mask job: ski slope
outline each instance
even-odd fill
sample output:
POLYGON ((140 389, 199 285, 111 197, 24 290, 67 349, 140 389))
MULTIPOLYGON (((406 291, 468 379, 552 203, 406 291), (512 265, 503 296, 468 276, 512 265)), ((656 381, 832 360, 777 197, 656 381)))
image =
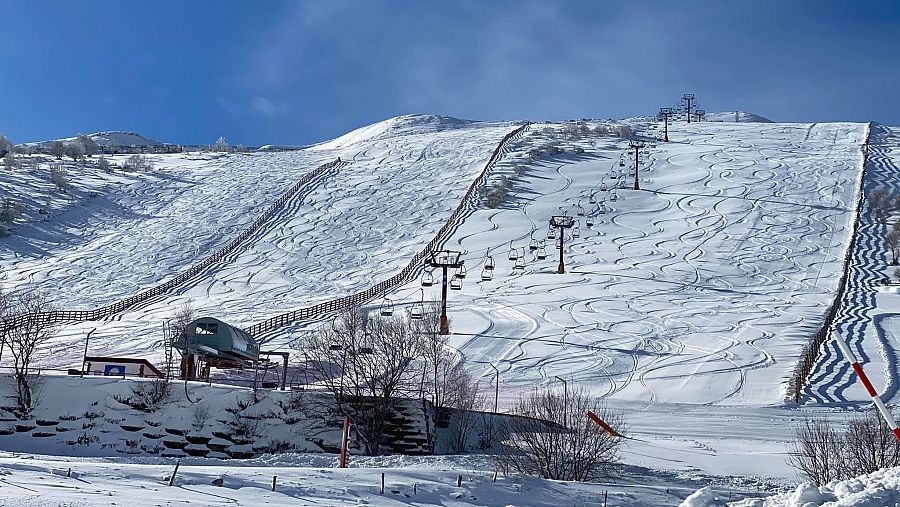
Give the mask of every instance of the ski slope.
MULTIPOLYGON (((820 323, 840 274, 861 166, 865 124, 681 124, 670 130, 671 144, 658 143, 641 163, 641 192, 619 188, 616 201, 600 188, 624 181, 610 179, 610 170, 631 169, 618 164, 626 143, 612 140, 561 141, 561 125, 535 125, 518 153, 554 143, 565 149, 564 154, 521 163, 526 169, 514 186, 513 198, 500 210, 478 210, 461 225, 446 246, 465 251, 471 278, 460 292, 450 292, 449 312, 454 323, 452 344, 472 367, 493 382, 492 363, 498 367, 506 398, 534 386, 558 384, 557 375, 612 399, 642 402, 757 405, 782 403, 784 385, 802 346, 820 323), (590 229, 581 216, 581 237, 566 239, 567 274, 556 274, 557 258, 550 239, 549 258, 538 262, 529 247, 532 238, 546 241, 548 217, 563 212, 574 216, 579 203, 596 220, 590 229), (488 251, 498 264, 492 281, 480 281, 481 262, 488 251), (508 257, 510 245, 529 261, 518 271, 508 257), (589 204, 591 192, 606 202, 607 214, 589 204), (580 156, 571 151, 577 144, 586 150, 580 156)), ((414 282, 396 293, 396 299, 415 301, 418 290, 414 282)), ((425 299, 437 298, 437 289, 426 289, 425 299)), ((653 125, 636 123, 635 129, 650 131, 653 125)))
MULTIPOLYGON (((449 309, 453 324, 452 344, 471 371, 493 378, 492 364, 500 368, 505 400, 534 385, 552 384, 557 376, 621 401, 752 405, 781 404, 784 383, 803 344, 821 322, 839 276, 861 169, 865 124, 691 123, 676 122, 670 129, 671 143, 652 143, 640 158, 640 191, 631 190, 633 165, 626 141, 614 135, 567 134, 565 124, 534 124, 489 175, 488 187, 508 176, 512 184, 506 200, 495 210, 474 203, 446 241, 446 248, 463 250, 469 274, 461 291, 451 291, 449 309), (557 254, 547 229, 548 217, 564 212, 580 220, 580 237, 566 239, 567 274, 556 274, 557 254), (498 264, 490 281, 480 280, 488 252, 498 264), (545 242, 548 258, 538 262, 530 240, 545 242), (509 258, 510 245, 526 262, 518 270, 509 258), (550 156, 550 145, 563 151, 550 156)), ((54 292, 61 307, 104 305, 170 278, 227 242, 300 176, 339 155, 344 163, 312 181, 237 252, 171 293, 105 321, 64 326, 42 356, 43 366, 68 366, 79 362, 85 333, 94 327, 91 353, 160 358, 161 322, 186 300, 204 313, 244 327, 276 314, 358 291, 400 270, 443 224, 498 142, 515 125, 483 123, 420 115, 394 118, 304 150, 202 159, 160 155, 158 175, 115 188, 111 206, 90 210, 71 230, 68 241, 53 245, 50 235, 33 232, 4 240, 0 262, 6 287, 30 285, 54 292)), ((438 297, 439 285, 423 289, 413 280, 388 296, 401 308, 438 297)), ((317 324, 303 321, 265 336, 268 349, 282 347, 317 324)), ((647 140, 659 135, 656 123, 635 119, 627 123, 647 140)))

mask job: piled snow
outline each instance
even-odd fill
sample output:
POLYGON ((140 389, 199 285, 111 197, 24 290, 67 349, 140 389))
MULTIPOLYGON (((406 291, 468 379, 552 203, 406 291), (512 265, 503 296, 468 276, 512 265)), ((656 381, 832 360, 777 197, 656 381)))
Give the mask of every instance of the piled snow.
MULTIPOLYGON (((736 507, 883 507, 900 505, 900 467, 881 470, 849 480, 836 481, 824 486, 818 487, 811 483, 803 483, 793 491, 772 496, 767 498, 750 499, 728 504, 736 507)), ((707 507, 721 504, 699 502, 688 504, 687 501, 682 505, 694 507, 707 507)))
POLYGON ((740 111, 727 111, 725 112, 707 112, 704 116, 704 121, 717 122, 729 122, 752 123, 774 123, 769 119, 753 113, 740 111))

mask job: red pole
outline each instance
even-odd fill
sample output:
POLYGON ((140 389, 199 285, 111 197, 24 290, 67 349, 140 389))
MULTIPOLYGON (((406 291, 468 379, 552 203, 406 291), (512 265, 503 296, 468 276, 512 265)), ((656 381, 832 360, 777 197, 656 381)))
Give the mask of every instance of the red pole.
POLYGON ((350 417, 345 417, 343 425, 342 434, 341 448, 340 452, 339 465, 340 468, 347 468, 348 460, 349 431, 350 429, 350 417))
POLYGON ((442 291, 441 312, 439 324, 440 324, 439 333, 441 335, 449 335, 449 330, 448 321, 446 312, 447 292, 448 277, 447 266, 443 266, 442 291))

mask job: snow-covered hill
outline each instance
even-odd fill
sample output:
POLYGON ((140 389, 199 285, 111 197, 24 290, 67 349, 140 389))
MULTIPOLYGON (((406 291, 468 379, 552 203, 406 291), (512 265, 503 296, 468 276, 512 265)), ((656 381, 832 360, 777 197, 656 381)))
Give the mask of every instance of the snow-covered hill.
POLYGON ((704 121, 717 122, 730 122, 753 123, 774 123, 769 119, 753 113, 740 111, 729 111, 727 112, 707 112, 704 116, 704 121))
MULTIPOLYGON (((90 134, 87 135, 96 142, 101 147, 115 146, 126 147, 146 147, 161 146, 166 144, 146 137, 134 132, 122 131, 104 131, 90 134)), ((65 138, 27 143, 23 144, 33 146, 46 147, 50 146, 53 142, 59 141, 66 143, 75 141, 75 137, 65 138)))

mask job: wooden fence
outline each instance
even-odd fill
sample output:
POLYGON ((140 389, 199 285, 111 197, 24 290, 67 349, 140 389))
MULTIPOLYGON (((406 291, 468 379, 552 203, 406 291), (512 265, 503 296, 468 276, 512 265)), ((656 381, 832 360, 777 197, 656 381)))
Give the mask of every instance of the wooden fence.
POLYGON ((429 243, 411 259, 409 263, 398 273, 363 291, 340 298, 278 315, 249 327, 245 330, 253 336, 258 336, 294 322, 312 319, 331 313, 345 310, 383 296, 406 282, 421 269, 424 259, 447 239, 448 233, 455 227, 472 200, 476 198, 476 190, 483 183, 488 172, 500 158, 509 142, 518 139, 529 126, 525 124, 508 133, 499 143, 481 172, 470 185, 456 209, 429 243))
POLYGON ((863 190, 865 175, 865 169, 868 159, 869 138, 871 126, 866 129, 866 140, 863 146, 863 170, 857 189, 856 213, 853 220, 851 240, 843 261, 843 270, 834 299, 826 314, 823 324, 805 347, 789 381, 787 394, 795 403, 799 403, 803 389, 822 352, 823 347, 828 340, 843 299, 849 275, 852 258, 856 245, 858 228, 862 212, 864 195, 863 190))
POLYGON ((163 283, 130 297, 102 307, 91 310, 57 310, 32 314, 20 314, 6 319, 1 329, 5 330, 18 327, 35 319, 44 324, 57 324, 100 320, 116 314, 169 292, 222 261, 224 257, 232 253, 252 235, 260 230, 272 216, 276 213, 309 182, 326 172, 340 167, 344 163, 338 160, 326 163, 307 173, 273 203, 247 227, 227 244, 186 271, 163 283))

